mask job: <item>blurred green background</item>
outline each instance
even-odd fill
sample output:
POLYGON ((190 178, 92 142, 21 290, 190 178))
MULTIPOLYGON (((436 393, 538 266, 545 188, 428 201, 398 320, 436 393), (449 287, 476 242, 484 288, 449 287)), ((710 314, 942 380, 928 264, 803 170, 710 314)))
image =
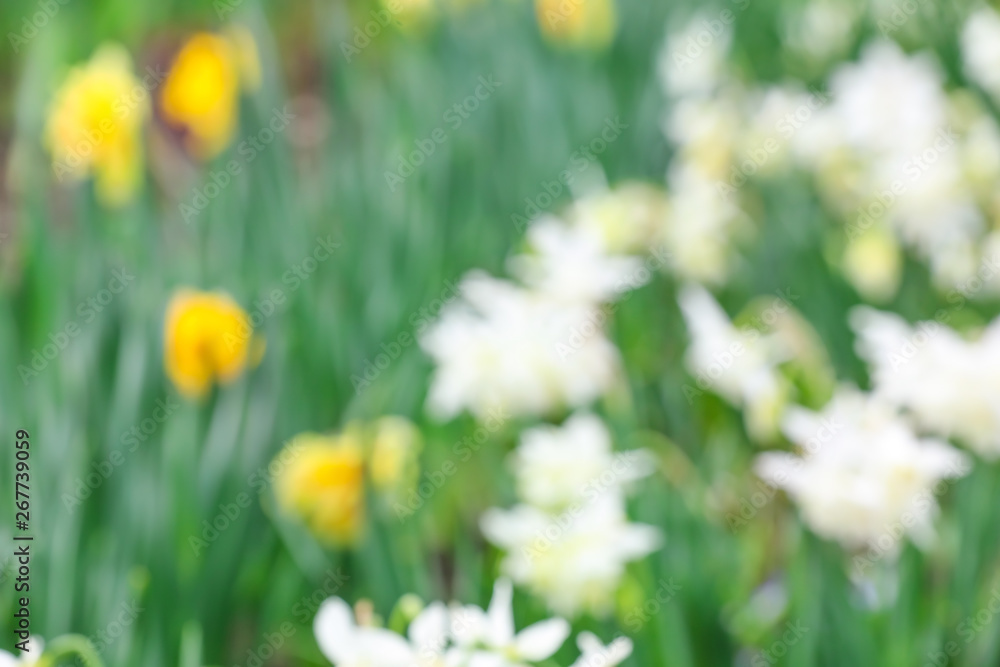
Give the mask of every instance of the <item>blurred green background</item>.
MULTIPOLYGON (((445 9, 422 31, 385 30, 348 63, 341 48, 374 7, 340 2, 242 3, 227 17, 251 27, 260 51, 264 85, 244 100, 234 146, 203 168, 177 160, 167 132, 155 122, 147 132, 149 169, 138 201, 117 212, 99 206, 89 185, 65 187, 54 181, 41 139, 48 103, 67 69, 110 39, 132 52, 138 70, 167 61, 175 45, 192 31, 221 24, 210 2, 69 1, 18 53, 0 47, 0 430, 7 444, 21 427, 32 441, 32 630, 46 638, 74 631, 102 642, 107 665, 244 665, 286 621, 295 629, 265 665, 326 665, 312 637, 313 593, 324 588, 351 601, 367 596, 385 617, 402 594, 487 603, 499 555, 481 538, 476 520, 490 506, 511 504, 511 480, 500 471, 522 425, 510 422, 407 522, 373 500, 370 532, 356 551, 325 550, 301 529, 275 516, 270 488, 258 495, 249 479, 297 432, 336 430, 351 419, 401 413, 419 424, 427 441, 421 467, 436 471, 475 424, 469 417, 442 425, 427 418, 423 406, 431 365, 414 344, 359 393, 351 379, 403 331, 414 335, 420 312, 472 267, 502 275, 505 260, 524 234, 513 220, 613 117, 629 126, 598 158, 608 183, 641 180, 661 184, 672 152, 660 129, 667 107, 655 71, 664 36, 701 4, 621 0, 618 38, 602 53, 559 48, 541 38, 530 3, 498 0, 445 9), (201 404, 178 398, 163 372, 162 332, 165 303, 177 286, 226 289, 249 310, 276 288, 288 297, 261 325, 268 350, 258 368, 201 404), (298 116, 190 225, 177 208, 286 103, 298 116), (448 138, 395 192, 386 186, 385 172, 440 126, 448 138), (81 330, 37 376, 24 383, 17 370, 71 321, 81 330), (254 500, 198 555, 189 541, 246 491, 254 500), (489 75, 501 84, 456 130, 442 116, 489 75), (329 236, 341 247, 293 290, 282 278, 329 236), (89 322, 78 311, 122 268, 136 278, 89 322), (159 400, 177 406, 133 452, 123 436, 155 413, 159 400), (78 504, 65 500, 116 451, 125 459, 78 504), (129 609, 140 609, 112 639, 108 627, 129 609)), ((599 406, 622 445, 652 447, 665 472, 643 482, 631 515, 665 531, 665 547, 630 569, 616 618, 578 622, 608 638, 667 581, 678 584, 678 592, 641 626, 629 665, 755 664, 792 622, 808 629, 773 665, 922 665, 949 640, 962 641, 957 624, 984 607, 1000 574, 996 465, 981 464, 942 499, 948 520, 939 527, 945 547, 934 559, 907 545, 901 559, 898 598, 890 607, 872 607, 845 575, 841 552, 800 529, 779 499, 741 530, 730 530, 724 514, 758 489, 749 467, 754 453, 738 412, 709 394, 690 404, 681 391, 686 335, 670 277, 658 276, 619 307, 609 333, 622 351, 629 385, 599 406), (767 603, 774 589, 788 604, 767 603)), ((786 289, 802 296, 794 304, 818 331, 839 378, 864 383, 864 366, 855 358, 845 313, 861 300, 823 257, 831 222, 806 178, 763 183, 745 193, 759 230, 721 301, 733 313, 758 295, 786 289)), ((747 80, 776 81, 789 74, 822 81, 782 51, 778 27, 788 2, 752 0, 737 22, 732 60, 747 80)), ((955 32, 964 8, 927 6, 902 38, 935 48, 951 72, 957 72, 955 32)), ((911 318, 928 318, 946 302, 931 289, 925 268, 911 261, 893 308, 911 318)), ((952 664, 1000 664, 998 618, 952 664)), ((10 549, 5 548, 0 599, 0 648, 12 647, 10 549)), ((19 31, 38 3, 6 0, 0 24, 2 34, 19 31)), ((546 615, 539 602, 518 595, 518 625, 546 615)), ((0 497, 11 498, 12 457, 6 443, 0 465, 0 497)), ((997 312, 996 303, 978 303, 959 314, 980 323, 997 312)), ((3 503, 0 542, 12 545, 13 511, 3 503)), ((556 213, 573 199, 565 189, 549 208, 556 213)), ((555 662, 568 665, 574 651, 564 649, 555 662)))

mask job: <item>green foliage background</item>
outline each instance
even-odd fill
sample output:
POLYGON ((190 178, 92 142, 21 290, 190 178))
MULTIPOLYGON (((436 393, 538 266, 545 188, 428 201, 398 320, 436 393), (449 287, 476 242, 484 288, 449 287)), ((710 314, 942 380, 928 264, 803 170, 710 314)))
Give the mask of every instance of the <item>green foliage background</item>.
MULTIPOLYGON (((403 593, 486 604, 499 556, 482 541, 476 522, 483 509, 513 499, 503 461, 523 424, 508 423, 407 522, 371 499, 371 529, 356 552, 326 552, 299 528, 275 516, 269 490, 257 497, 249 479, 294 433, 336 429, 351 419, 398 413, 416 420, 427 437, 424 471, 438 470, 476 425, 468 418, 438 425, 422 410, 431 364, 413 344, 359 394, 350 379, 402 332, 412 333, 422 310, 471 267, 498 273, 524 233, 511 220, 567 165, 574 150, 597 135, 608 118, 620 117, 629 127, 599 158, 610 183, 639 179, 661 184, 672 151, 660 131, 667 107, 656 78, 656 60, 667 27, 681 24, 699 4, 622 0, 619 37, 605 54, 566 51, 543 42, 526 2, 483 2, 443 16, 422 35, 386 30, 349 63, 340 50, 372 7, 338 2, 242 3, 235 15, 252 27, 261 49, 265 85, 244 103, 239 138, 252 135, 290 99, 317 96, 327 113, 311 119, 324 141, 313 144, 295 122, 189 225, 176 207, 234 154, 230 151, 205 169, 151 172, 139 202, 118 213, 98 207, 89 188, 55 185, 40 140, 49 98, 70 64, 86 59, 105 39, 125 43, 141 68, 168 57, 168 45, 195 29, 218 24, 210 2, 69 1, 23 50, 0 49, 0 142, 4 183, 0 253, 0 498, 12 497, 12 438, 18 427, 31 432, 34 553, 32 572, 33 630, 47 639, 70 631, 97 637, 131 600, 144 610, 103 653, 109 665, 240 664, 287 620, 296 628, 271 665, 324 665, 300 602, 340 568, 349 578, 337 594, 351 601, 368 596, 385 618, 403 593), (248 306, 281 288, 288 299, 262 326, 268 351, 258 369, 199 405, 175 397, 161 366, 164 304, 177 286, 226 289, 248 306), (383 174, 443 122, 443 113, 490 74, 503 85, 394 193, 383 174), (67 507, 63 497, 122 445, 122 436, 171 396, 181 406, 79 506, 67 507), (82 331, 39 375, 24 383, 17 370, 72 320, 82 331), (245 491, 254 501, 198 556, 189 539, 245 491), (77 306, 98 293, 121 266, 136 280, 91 322, 82 322, 77 306), (343 245, 294 291, 282 277, 329 234, 343 245)), ((1000 635, 993 615, 968 645, 958 624, 985 607, 1000 574, 996 466, 981 463, 942 497, 941 547, 927 555, 907 546, 900 560, 896 602, 873 610, 846 576, 842 551, 804 532, 780 497, 740 530, 730 530, 724 513, 759 489, 749 469, 754 453, 737 412, 709 395, 690 404, 683 395, 685 334, 670 277, 659 276, 619 308, 610 333, 622 352, 629 382, 599 407, 623 447, 649 446, 661 457, 664 471, 640 486, 631 514, 664 530, 666 547, 630 569, 617 619, 583 620, 576 625, 609 637, 668 580, 680 589, 634 636, 636 652, 626 665, 747 665, 796 621, 809 629, 777 665, 922 665, 949 640, 963 647, 951 665, 1000 664, 1000 635), (768 618, 754 595, 765 583, 787 587, 789 606, 768 618)), ((864 383, 864 368, 854 356, 845 313, 860 300, 824 259, 824 242, 836 229, 805 178, 786 178, 744 191, 760 230, 720 300, 734 314, 757 295, 789 289, 826 346, 840 379, 864 383)), ((738 15, 733 60, 748 80, 777 81, 792 74, 819 85, 823 78, 781 52, 779 31, 784 1, 754 0, 738 15)), ((906 46, 932 47, 958 80, 956 34, 964 5, 922 6, 900 38, 906 46)), ((931 289, 924 268, 912 262, 893 308, 911 318, 928 317, 948 303, 931 289)), ((5 36, 38 8, 36 2, 6 0, 0 25, 5 36)), ((0 588, 0 647, 12 646, 10 574, 0 588)), ((973 326, 996 315, 995 303, 963 307, 955 321, 973 326)), ((517 596, 519 626, 546 614, 539 602, 517 596)), ((12 507, 3 502, 0 542, 12 545, 12 507)), ((568 665, 576 653, 568 646, 555 662, 568 665)), ((557 211, 572 199, 565 191, 550 209, 557 211)))

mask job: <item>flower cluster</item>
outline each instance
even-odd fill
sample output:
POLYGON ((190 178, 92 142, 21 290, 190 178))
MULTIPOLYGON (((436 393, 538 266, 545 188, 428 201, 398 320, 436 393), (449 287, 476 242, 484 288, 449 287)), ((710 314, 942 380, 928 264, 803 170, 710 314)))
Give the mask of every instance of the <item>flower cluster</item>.
POLYGON ((461 300, 448 306, 420 341, 423 348, 437 364, 428 400, 431 411, 441 418, 450 418, 466 409, 480 418, 497 407, 518 416, 546 416, 565 408, 584 407, 609 391, 620 375, 618 352, 605 335, 606 310, 602 307, 623 297, 628 291, 645 283, 652 275, 637 252, 653 243, 666 207, 656 192, 638 185, 580 200, 570 211, 566 221, 551 217, 541 218, 528 231, 529 252, 511 258, 509 267, 523 285, 473 271, 460 282, 461 300))
POLYGON ((365 475, 366 471, 374 490, 390 502, 414 484, 419 473, 418 457, 423 444, 419 431, 409 420, 396 416, 384 416, 369 424, 351 423, 340 434, 330 435, 303 432, 292 439, 276 457, 272 465, 275 497, 281 510, 301 520, 311 532, 327 544, 336 546, 355 544, 363 533, 365 522, 365 475))
MULTIPOLYGON (((420 343, 437 363, 428 405, 439 416, 450 417, 466 409, 481 418, 495 407, 520 416, 551 416, 566 408, 583 409, 610 389, 619 374, 618 352, 604 334, 612 306, 651 278, 650 265, 640 258, 661 236, 668 208, 661 194, 647 186, 629 185, 576 201, 563 220, 548 216, 534 223, 527 232, 528 252, 509 259, 509 270, 520 279, 522 286, 475 272, 462 280, 462 301, 445 310, 420 343)), ((542 426, 526 432, 513 459, 521 503, 510 510, 490 509, 480 523, 486 538, 508 552, 501 566, 510 577, 546 601, 552 609, 567 615, 607 612, 622 579, 626 563, 643 558, 659 546, 659 531, 627 521, 624 484, 653 472, 650 454, 642 451, 613 455, 609 431, 595 415, 577 412, 560 427, 542 426)))
POLYGON ((927 321, 912 326, 897 315, 863 307, 852 312, 852 323, 858 335, 858 352, 871 366, 874 393, 908 415, 921 430, 946 438, 953 438, 989 459, 995 459, 1000 453, 1000 322, 995 321, 975 340, 966 340, 943 322, 927 321))
POLYGON ((255 42, 247 29, 232 27, 223 34, 199 33, 183 46, 166 76, 153 72, 140 80, 135 74, 131 58, 123 46, 109 43, 99 48, 88 62, 70 70, 51 103, 45 131, 45 144, 52 157, 53 171, 58 180, 94 177, 98 199, 108 206, 121 206, 133 199, 142 181, 143 130, 151 115, 150 92, 162 83, 160 106, 164 120, 187 133, 187 147, 193 154, 206 159, 217 155, 230 141, 237 122, 239 90, 256 88, 260 75, 255 42))
POLYGON ((942 480, 962 476, 968 472, 968 463, 961 453, 939 440, 918 438, 909 425, 891 406, 878 398, 844 386, 820 414, 796 407, 788 410, 783 425, 787 437, 804 451, 802 456, 785 453, 771 452, 760 455, 756 466, 758 474, 765 480, 786 490, 799 506, 804 519, 817 534, 840 541, 845 547, 856 549, 873 546, 878 538, 898 524, 919 541, 927 543, 937 505, 932 489, 942 480))
MULTIPOLYGON (((405 635, 373 625, 370 618, 358 623, 349 605, 340 598, 331 598, 324 602, 315 618, 314 631, 322 652, 337 667, 443 667, 447 665, 478 667, 519 667, 548 660, 561 648, 570 634, 570 625, 561 618, 545 619, 516 633, 513 612, 513 590, 509 580, 501 579, 496 582, 492 599, 486 611, 474 605, 431 603, 413 618, 405 635)), ((584 667, 597 664, 615 667, 631 654, 632 644, 627 638, 619 638, 606 647, 591 633, 582 633, 576 638, 582 654, 572 667, 584 667)))
POLYGON ((671 110, 664 122, 664 132, 676 148, 676 154, 668 169, 667 181, 671 196, 672 218, 675 222, 665 228, 664 243, 670 255, 672 270, 681 278, 719 285, 729 276, 736 258, 731 241, 747 230, 747 219, 733 198, 721 195, 719 184, 728 177, 740 152, 745 136, 741 129, 745 125, 743 90, 726 76, 724 65, 732 37, 730 24, 697 16, 680 32, 671 36, 660 59, 660 73, 664 88, 671 101, 671 110))
POLYGON ((508 510, 491 509, 482 517, 482 530, 489 541, 508 551, 500 567, 515 581, 546 601, 554 611, 571 617, 583 612, 599 614, 607 611, 618 588, 627 562, 645 557, 660 545, 659 531, 653 527, 629 522, 625 510, 625 485, 653 472, 655 465, 652 455, 643 449, 614 454, 608 429, 597 417, 589 414, 575 414, 561 427, 543 426, 525 432, 512 458, 520 504, 508 510))

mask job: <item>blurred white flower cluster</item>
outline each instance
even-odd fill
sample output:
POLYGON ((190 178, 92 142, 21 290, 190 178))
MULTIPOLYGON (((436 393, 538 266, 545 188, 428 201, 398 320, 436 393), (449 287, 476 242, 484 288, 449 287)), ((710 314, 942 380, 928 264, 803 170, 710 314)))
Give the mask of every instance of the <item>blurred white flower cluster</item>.
POLYGON ((662 260, 653 244, 667 211, 663 194, 647 186, 629 185, 575 202, 564 220, 549 216, 537 220, 527 231, 528 252, 511 258, 508 267, 520 283, 495 278, 477 270, 470 273, 460 283, 461 300, 445 309, 439 321, 421 338, 421 345, 437 364, 428 400, 430 410, 440 418, 451 418, 466 409, 480 418, 497 407, 517 416, 546 416, 565 408, 585 407, 608 391, 620 376, 618 351, 606 337, 605 326, 615 301, 647 282, 662 260))
POLYGON ((852 324, 858 335, 858 353, 870 365, 874 392, 882 399, 906 413, 921 430, 946 438, 953 438, 972 449, 985 458, 993 460, 1000 456, 1000 321, 994 321, 977 340, 967 341, 944 323, 933 321, 922 322, 912 326, 897 315, 860 307, 852 313, 852 324))
MULTIPOLYGON (((679 295, 679 302, 691 339, 685 360, 691 374, 696 379, 697 391, 711 391, 721 396, 734 406, 743 408, 748 431, 754 439, 767 440, 774 434, 788 395, 788 383, 775 367, 788 359, 792 345, 779 333, 763 334, 757 328, 748 325, 737 329, 709 292, 699 285, 690 284, 683 287, 679 295)), ((775 307, 787 310, 789 305, 779 301, 775 307)))
MULTIPOLYGON (((488 609, 454 603, 449 607, 437 601, 425 608, 410 622, 406 637, 368 622, 358 623, 350 606, 340 598, 329 598, 321 606, 314 623, 314 631, 321 651, 337 667, 519 667, 548 660, 563 646, 571 631, 568 622, 560 618, 545 619, 516 633, 513 612, 513 590, 509 580, 500 579, 496 583, 488 609)), ((581 655, 572 667, 589 667, 595 665, 615 667, 632 653, 632 642, 622 636, 605 647, 594 635, 584 632, 576 638, 581 655)))
POLYGON ((883 547, 877 540, 889 535, 891 551, 898 548, 898 540, 904 533, 925 544, 931 534, 931 520, 936 512, 935 486, 942 480, 959 477, 967 473, 969 464, 962 454, 942 441, 918 438, 890 404, 850 387, 840 389, 821 414, 798 408, 790 408, 782 422, 786 436, 802 450, 802 455, 774 452, 762 454, 757 458, 756 471, 763 480, 786 490, 798 505, 807 524, 819 535, 840 541, 846 548, 883 547))
POLYGON ((508 552, 500 567, 515 581, 546 601, 558 613, 573 617, 583 612, 601 615, 610 608, 628 562, 642 558, 660 546, 660 532, 651 526, 629 523, 625 509, 625 485, 652 473, 655 467, 652 455, 643 449, 614 454, 608 428, 593 414, 576 414, 561 427, 543 426, 526 432, 512 458, 520 504, 509 510, 491 509, 482 517, 482 531, 488 540, 508 552))
POLYGON ((994 321, 978 337, 968 340, 946 325, 947 317, 911 325, 898 315, 862 306, 851 312, 850 324, 857 334, 857 354, 869 364, 873 386, 870 394, 843 387, 820 415, 797 408, 789 409, 781 422, 786 436, 802 450, 801 456, 771 452, 758 457, 757 472, 766 481, 787 491, 800 507, 805 520, 816 533, 838 540, 850 548, 869 547, 894 552, 899 538, 908 534, 920 545, 928 544, 942 481, 962 477, 970 471, 970 459, 944 441, 951 438, 991 461, 1000 456, 1000 321, 994 321))
POLYGON ((670 37, 660 59, 660 76, 672 108, 664 123, 664 133, 676 146, 676 156, 668 168, 667 182, 671 197, 671 224, 664 229, 664 243, 670 255, 670 267, 680 277, 705 283, 720 284, 728 277, 735 259, 731 238, 745 228, 745 217, 733 199, 720 190, 720 186, 729 176, 740 151, 744 124, 744 91, 726 77, 725 62, 732 37, 731 21, 700 15, 691 21, 681 32, 670 37))
MULTIPOLYGON (((556 417, 560 410, 584 408, 606 393, 619 378, 619 354, 604 332, 617 304, 666 264, 657 243, 665 226, 667 204, 662 193, 649 186, 630 184, 576 201, 562 219, 547 216, 534 222, 527 232, 527 252, 512 257, 507 265, 518 284, 473 271, 461 281, 462 300, 447 310, 420 342, 437 364, 428 401, 431 410, 445 419, 466 410, 479 417, 498 407, 517 416, 556 417)), ((641 558, 658 548, 661 534, 654 528, 627 521, 624 485, 653 471, 652 457, 642 450, 615 455, 607 427, 594 415, 578 412, 559 427, 546 425, 525 432, 513 460, 520 504, 509 510, 492 509, 483 516, 480 524, 487 539, 507 552, 501 567, 515 583, 525 586, 560 614, 605 613, 613 601, 628 562, 641 558)))
MULTIPOLYGON (((679 32, 670 36, 660 59, 661 78, 671 106, 663 130, 677 150, 667 176, 674 222, 663 229, 673 268, 682 278, 716 286, 724 282, 739 259, 734 244, 753 228, 740 206, 739 191, 747 181, 795 164, 813 173, 828 205, 845 224, 846 239, 841 248, 843 272, 863 296, 877 302, 891 298, 898 287, 902 269, 901 246, 907 246, 928 263, 937 285, 946 290, 973 278, 981 265, 985 248, 1000 247, 1000 233, 993 230, 1000 203, 1000 129, 984 102, 970 89, 947 90, 942 70, 932 53, 906 54, 896 43, 883 38, 865 45, 857 62, 841 64, 828 78, 828 91, 808 91, 797 85, 782 84, 757 88, 743 84, 726 67, 735 12, 727 10, 716 16, 699 15, 679 32)), ((856 5, 814 0, 789 15, 784 37, 790 52, 820 64, 846 51, 862 9, 856 5)), ((988 6, 970 16, 961 39, 966 75, 997 101, 1000 91, 1000 15, 988 6)), ((992 281, 991 288, 1000 291, 1000 281, 992 281)))
MULTIPOLYGON (((871 244, 887 242, 878 232, 887 229, 927 260, 938 284, 949 287, 972 276, 980 261, 976 247, 986 230, 984 212, 995 202, 995 186, 1000 180, 1000 130, 983 105, 966 91, 946 92, 940 66, 930 53, 907 55, 892 41, 877 41, 865 47, 858 62, 841 65, 830 78, 831 101, 796 136, 794 150, 801 163, 814 171, 827 198, 846 220, 848 253, 872 253, 871 244)), ((862 276, 855 284, 866 286, 862 276)), ((870 257, 877 264, 880 256, 870 257)), ((891 247, 882 254, 891 255, 891 247)))

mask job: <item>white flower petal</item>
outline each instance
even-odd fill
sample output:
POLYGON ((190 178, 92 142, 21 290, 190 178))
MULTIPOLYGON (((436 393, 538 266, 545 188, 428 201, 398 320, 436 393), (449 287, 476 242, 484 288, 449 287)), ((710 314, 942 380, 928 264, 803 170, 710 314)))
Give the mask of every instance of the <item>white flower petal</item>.
POLYGON ((357 652, 357 635, 352 610, 346 602, 339 598, 333 596, 322 603, 314 621, 314 633, 321 651, 332 663, 337 664, 347 662, 357 652))
POLYGON ((547 659, 559 649, 570 634, 570 624, 562 618, 555 618, 533 624, 519 633, 515 640, 516 653, 519 657, 529 661, 535 662, 547 659))

